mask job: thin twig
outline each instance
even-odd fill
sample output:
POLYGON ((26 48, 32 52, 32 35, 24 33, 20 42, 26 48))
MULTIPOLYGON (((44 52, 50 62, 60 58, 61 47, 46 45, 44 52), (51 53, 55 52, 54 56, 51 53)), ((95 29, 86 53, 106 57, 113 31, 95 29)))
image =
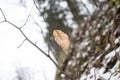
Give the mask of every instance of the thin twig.
POLYGON ((4 14, 2 9, 0 7, 0 9, 5 20, 6 22, 6 19, 5 14, 4 14))
POLYGON ((18 26, 7 20, 5 21, 10 24, 16 28, 16 29, 20 29, 18 26))
POLYGON ((17 48, 20 48, 22 45, 26 40, 25 38, 22 42, 17 48))
POLYGON ((26 21, 25 22, 20 28, 22 28, 26 25, 28 21, 30 16, 33 9, 33 5, 28 16, 27 17, 26 21))
MULTIPOLYGON (((35 0, 33 0, 35 6, 39 12, 41 15, 42 13, 39 9, 37 5, 35 0)), ((45 22, 47 22, 44 16, 42 16, 45 23, 47 27, 49 27, 47 23, 45 22)))
MULTIPOLYGON (((26 40, 29 42, 40 51, 46 56, 55 64, 57 68, 61 70, 61 69, 55 61, 45 52, 35 44, 28 38, 22 30, 21 28, 20 28, 16 25, 9 21, 5 18, 6 19, 5 23, 6 22, 10 24, 20 31, 23 36, 25 37, 25 41, 26 40)), ((2 14, 4 15, 3 11, 2 14)), ((1 11, 3 10, 1 9, 0 7, 1 11)))
POLYGON ((0 22, 0 23, 4 23, 5 21, 6 20, 0 22))
POLYGON ((6 20, 6 22, 7 22, 13 26, 21 32, 21 33, 29 43, 30 43, 40 51, 52 61, 56 66, 56 67, 62 71, 61 69, 55 61, 45 52, 35 44, 28 38, 22 30, 23 29, 19 28, 14 24, 6 20))
MULTIPOLYGON (((22 30, 22 29, 18 27, 18 26, 7 20, 4 22, 6 22, 13 26, 21 32, 21 34, 25 37, 25 41, 26 40, 30 43, 40 51, 53 62, 58 69, 63 73, 64 73, 55 61, 45 52, 35 44, 28 38, 22 30)), ((3 12, 3 14, 4 14, 4 13, 3 12)))
MULTIPOLYGON (((49 56, 50 48, 49 49, 50 46, 50 42, 49 44, 50 40, 50 35, 48 30, 48 40, 49 38, 48 43, 48 54, 49 56)), ((41 15, 42 13, 39 9, 37 5, 35 0, 33 0, 35 6, 39 12, 41 15)), ((45 23, 47 27, 49 27, 47 23, 45 22, 47 22, 44 16, 42 16, 45 23)))
MULTIPOLYGON (((3 21, 8 23, 20 31, 20 32, 25 38, 25 40, 23 40, 22 45, 26 39, 29 43, 30 43, 35 47, 42 53, 51 60, 60 71, 62 73, 66 75, 66 77, 71 78, 69 79, 73 79, 65 73, 60 67, 54 60, 50 55, 45 52, 34 43, 28 38, 22 30, 23 29, 21 28, 25 26, 28 20, 30 15, 28 17, 26 20, 26 22, 24 23, 22 27, 20 27, 19 27, 11 22, 7 20, 4 14, 4 13, 0 7, 0 11, 1 10, 5 20, 6 21, 3 21)), ((47 24, 46 23, 46 25, 47 25, 47 24)))

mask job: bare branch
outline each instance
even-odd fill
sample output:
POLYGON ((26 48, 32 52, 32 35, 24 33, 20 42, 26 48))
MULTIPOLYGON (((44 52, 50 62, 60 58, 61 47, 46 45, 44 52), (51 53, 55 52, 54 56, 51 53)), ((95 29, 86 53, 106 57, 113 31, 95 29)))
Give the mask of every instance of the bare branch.
POLYGON ((17 48, 20 48, 22 45, 26 40, 25 38, 22 42, 17 48))
MULTIPOLYGON (((48 43, 48 55, 50 51, 50 47, 49 49, 50 46, 50 42, 49 44, 50 41, 50 38, 49 31, 48 32, 48 40, 49 38, 47 45, 48 43)), ((41 15, 42 13, 39 9, 37 5, 35 0, 33 0, 34 4, 36 8, 39 12, 41 15)), ((49 27, 47 23, 45 22, 47 22, 44 16, 42 16, 45 23, 47 27, 49 27)))
MULTIPOLYGON (((36 47, 38 50, 51 60, 54 64, 60 70, 61 73, 65 74, 67 78, 68 77, 69 79, 72 79, 72 77, 68 76, 54 60, 50 55, 43 51, 41 48, 40 48, 36 45, 36 43, 34 43, 26 36, 25 33, 22 31, 22 27, 24 27, 28 21, 30 16, 30 14, 28 16, 24 24, 23 24, 23 26, 19 27, 13 23, 7 20, 4 14, 4 12, 2 11, 2 9, 0 8, 1 11, 2 11, 2 14, 3 14, 5 21, 2 21, 2 22, 6 22, 13 26, 14 28, 18 29, 20 32, 25 38, 22 43, 18 46, 18 49, 24 43, 25 40, 27 40, 29 43, 32 44, 33 46, 36 47)), ((35 1, 33 0, 34 1, 34 3, 37 9, 39 10, 39 12, 41 13, 36 4, 35 1)), ((44 17, 43 18, 46 23, 46 21, 44 17)), ((46 24, 48 28, 47 22, 46 24)), ((32 10, 31 10, 32 11, 32 10)), ((31 12, 30 12, 31 13, 31 12)), ((49 43, 48 44, 49 44, 49 43)), ((49 52, 49 51, 48 52, 49 52)))
MULTIPOLYGON (((42 13, 39 9, 37 5, 35 0, 33 0, 35 6, 39 12, 41 15, 42 13)), ((48 24, 46 22, 47 22, 44 16, 42 16, 44 21, 45 21, 45 23, 48 28, 48 24)))
POLYGON ((2 9, 0 7, 0 9, 5 20, 6 22, 6 19, 5 14, 4 14, 2 9))
POLYGON ((23 28, 27 23, 31 14, 31 13, 33 9, 33 5, 32 8, 25 22, 20 28, 23 28))
POLYGON ((6 22, 4 21, 6 20, 0 22, 1 23, 6 22))
MULTIPOLYGON (((40 51, 47 57, 51 60, 60 71, 65 74, 65 72, 63 72, 63 71, 59 66, 52 58, 51 56, 50 56, 40 48, 29 39, 22 30, 22 29, 17 26, 11 22, 7 20, 4 22, 6 22, 13 26, 21 32, 21 33, 25 38, 25 39, 22 43, 22 45, 25 40, 26 40, 30 43, 40 51)), ((26 23, 28 20, 27 18, 27 20, 26 23)), ((4 14, 4 13, 3 12, 3 14, 4 14)))
POLYGON ((51 57, 52 56, 50 56, 40 48, 29 39, 22 30, 23 29, 19 28, 14 24, 6 20, 6 22, 7 22, 13 26, 21 32, 21 33, 29 43, 30 43, 40 51, 53 62, 60 71, 64 73, 59 66, 51 57))
POLYGON ((19 29, 19 27, 11 22, 7 20, 4 22, 6 22, 12 25, 16 28, 19 29))

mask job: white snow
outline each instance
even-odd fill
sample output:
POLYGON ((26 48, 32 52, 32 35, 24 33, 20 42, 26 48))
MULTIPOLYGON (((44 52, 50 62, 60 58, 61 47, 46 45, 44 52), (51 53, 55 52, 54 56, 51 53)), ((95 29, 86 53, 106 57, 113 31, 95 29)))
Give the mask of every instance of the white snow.
MULTIPOLYGON (((25 38, 24 37, 15 27, 11 25, 6 22, 2 23, 0 23, 0 80, 18 80, 17 77, 17 76, 21 76, 25 78, 25 80, 55 80, 56 67, 55 66, 49 58, 48 58, 44 55, 32 45, 27 41, 24 42, 20 48, 17 48, 22 42, 25 38), (19 73, 20 75, 17 74, 19 73)), ((23 25, 25 22, 33 6, 33 11, 32 9, 31 15, 27 23, 23 28, 24 33, 28 36, 28 38, 34 42, 38 41, 37 42, 37 45, 47 53, 48 48, 44 41, 43 36, 41 33, 41 30, 43 30, 43 32, 47 32, 45 23, 43 23, 43 21, 42 17, 39 17, 38 12, 33 4, 32 0, 28 0, 24 1, 24 6, 19 2, 23 0, 0 0, 0 7, 3 11, 8 21, 12 22, 13 23, 19 27, 23 25), (37 21, 40 26, 36 25, 34 22, 33 18, 37 21)), ((2 14, 0 10, 0 21, 3 21, 4 19, 2 14)), ((54 58, 52 55, 52 52, 51 55, 54 58)))

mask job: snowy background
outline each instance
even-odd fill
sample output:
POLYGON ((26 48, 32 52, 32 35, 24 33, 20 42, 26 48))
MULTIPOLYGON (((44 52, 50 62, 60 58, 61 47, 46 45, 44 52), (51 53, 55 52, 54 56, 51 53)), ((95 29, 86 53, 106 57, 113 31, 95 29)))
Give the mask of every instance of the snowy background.
MULTIPOLYGON (((2 22, 4 23, 0 23, 0 80, 54 80, 55 78, 56 68, 55 66, 50 59, 49 59, 38 50, 32 45, 27 41, 25 41, 18 49, 17 47, 22 43, 25 38, 24 37, 15 27, 11 25, 6 22, 2 22)), ((0 7, 3 11, 7 20, 11 22, 19 27, 23 25, 25 22, 30 12, 31 14, 27 23, 22 29, 29 39, 33 42, 37 42, 37 45, 43 50, 47 53, 48 49, 48 48, 44 41, 43 36, 46 34, 41 34, 41 32, 45 33, 47 30, 46 31, 46 26, 44 22, 42 17, 39 17, 39 14, 37 10, 33 4, 32 0, 23 0, 25 1, 19 0, 0 0, 0 7), (35 24, 35 22, 39 24, 39 26, 35 24)), ((5 20, 4 19, 4 18, 1 11, 0 12, 0 22, 5 20)), ((52 54, 51 55, 52 57, 52 54)))
MULTIPOLYGON (((34 4, 32 0, 0 0, 0 9, 1 7, 2 11, 0 11, 0 21, 1 22, 0 25, 0 80, 55 80, 56 71, 56 67, 51 60, 44 55, 32 45, 27 41, 25 41, 20 47, 20 45, 24 40, 25 39, 18 29, 17 29, 12 25, 6 22, 3 22, 1 21, 4 21, 4 16, 5 14, 6 19, 19 27, 21 27, 26 22, 27 18, 29 15, 30 13, 30 16, 27 22, 27 23, 22 29, 26 35, 33 43, 37 42, 36 45, 38 46, 47 53, 48 53, 48 48, 44 40, 45 33, 47 32, 46 27, 46 25, 42 17, 40 17, 39 13, 34 4), (2 13, 3 10, 4 14, 4 15, 2 13)), ((115 65, 109 72, 105 73, 104 74, 105 69, 104 67, 97 69, 94 67, 90 69, 90 72, 87 76, 83 74, 80 79, 81 80, 87 79, 88 80, 92 80, 96 78, 96 79, 100 77, 100 78, 104 77, 106 80, 110 78, 111 74, 117 70, 119 66, 120 63, 118 59, 115 65), (96 75, 96 76, 93 75, 97 74, 96 75), (92 79, 91 77, 92 75, 92 79)), ((106 60, 103 60, 103 63, 105 67, 106 65, 105 63, 110 61, 113 56, 118 52, 120 52, 120 47, 116 48, 116 51, 114 50, 107 54, 105 57, 106 60)), ((119 80, 120 73, 116 75, 113 75, 111 79, 109 80, 119 80)), ((86 5, 88 6, 90 11, 92 12, 93 8, 90 7, 90 5, 86 5)), ((86 41, 82 44, 81 42, 82 46, 85 45, 86 41)), ((51 53, 50 56, 54 59, 53 55, 51 53)), ((106 49, 110 47, 109 43, 108 45, 106 48, 106 49)), ((85 4, 87 0, 83 0, 83 1, 85 4)), ((119 40, 116 40, 115 43, 118 41, 119 43, 119 40)), ((61 4, 65 6, 67 5, 61 4)), ((98 57, 99 58, 101 55, 98 57)))

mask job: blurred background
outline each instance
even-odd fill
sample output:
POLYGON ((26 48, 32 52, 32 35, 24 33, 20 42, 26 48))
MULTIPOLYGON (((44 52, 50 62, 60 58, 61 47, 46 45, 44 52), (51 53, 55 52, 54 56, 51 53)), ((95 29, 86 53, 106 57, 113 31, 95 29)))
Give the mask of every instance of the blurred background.
MULTIPOLYGON (((90 80, 88 79, 95 80, 116 80, 120 79, 119 71, 120 65, 119 61, 120 59, 120 25, 119 27, 120 10, 119 5, 120 7, 120 1, 118 0, 37 0, 38 6, 42 13, 40 15, 45 17, 45 21, 48 25, 47 29, 48 31, 44 39, 45 39, 46 42, 49 42, 49 45, 48 45, 50 49, 53 53, 59 65, 62 69, 64 71, 70 76, 73 77, 70 79, 77 80, 90 80), (52 33, 54 29, 59 29, 63 31, 69 35, 70 36, 71 44, 71 48, 68 52, 63 52, 62 50, 56 43, 53 39, 52 33), (113 77, 118 76, 115 78, 113 77), (110 75, 113 74, 115 75, 110 75)), ((57 71, 56 78, 56 80, 68 80, 61 72, 57 71)))
MULTIPOLYGON (((120 78, 120 24, 120 1, 118 0, 33 0, 36 2, 33 4, 37 6, 37 11, 38 17, 42 18, 41 22, 39 19, 34 18, 35 13, 30 20, 32 20, 36 26, 40 27, 34 30, 39 30, 43 40, 45 46, 46 47, 42 49, 46 51, 49 50, 51 52, 54 57, 54 59, 58 64, 61 69, 60 71, 58 68, 54 72, 55 78, 49 78, 44 80, 98 80, 119 80, 120 78), (67 51, 63 51, 55 41, 53 37, 52 33, 54 29, 58 29, 63 31, 64 32, 69 35, 71 43, 71 48, 67 51)), ((29 9, 28 0, 20 0, 19 3, 23 7, 29 9)), ((30 2, 33 3, 33 1, 30 2)), ((43 63, 46 64, 46 62, 43 63)), ((39 79, 42 80, 44 79, 39 79)))

